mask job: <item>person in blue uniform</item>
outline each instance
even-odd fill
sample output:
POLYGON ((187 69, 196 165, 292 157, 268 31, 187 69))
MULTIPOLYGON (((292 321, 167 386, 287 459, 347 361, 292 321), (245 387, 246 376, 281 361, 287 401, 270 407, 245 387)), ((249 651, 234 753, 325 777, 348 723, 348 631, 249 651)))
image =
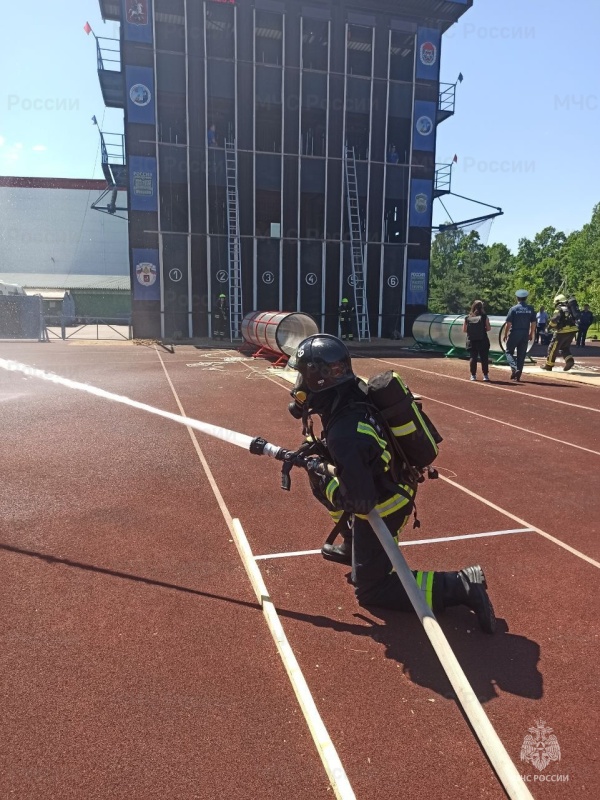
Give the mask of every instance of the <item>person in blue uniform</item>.
POLYGON ((526 303, 528 291, 524 289, 520 289, 515 292, 518 303, 510 309, 507 315, 504 336, 507 361, 511 369, 511 380, 520 381, 527 351, 528 342, 533 341, 535 333, 537 320, 534 308, 526 303))
MULTIPOLYGON (((379 424, 364 405, 366 387, 353 371, 350 354, 345 344, 339 338, 326 334, 316 334, 299 343, 296 355, 296 365, 299 375, 293 391, 292 415, 298 418, 295 408, 300 399, 303 428, 317 444, 320 455, 308 470, 313 496, 324 506, 337 523, 345 512, 350 516, 350 528, 341 545, 331 545, 322 553, 330 559, 352 565, 352 579, 358 604, 410 612, 412 605, 384 549, 367 519, 369 512, 376 508, 394 537, 398 537, 413 512, 417 484, 410 476, 402 474, 392 479, 389 466, 392 458, 390 447, 379 424), (316 470, 317 463, 335 465, 337 476, 333 477, 316 470), (313 432, 312 415, 319 416, 323 429, 320 437, 313 432)), ((497 626, 494 611, 488 595, 485 575, 480 564, 450 571, 414 570, 413 574, 434 614, 456 605, 468 606, 476 616, 482 631, 492 634, 497 626)))
POLYGON ((576 338, 576 345, 584 348, 588 329, 594 321, 594 316, 590 309, 588 304, 585 304, 579 318, 578 325, 578 332, 576 338))

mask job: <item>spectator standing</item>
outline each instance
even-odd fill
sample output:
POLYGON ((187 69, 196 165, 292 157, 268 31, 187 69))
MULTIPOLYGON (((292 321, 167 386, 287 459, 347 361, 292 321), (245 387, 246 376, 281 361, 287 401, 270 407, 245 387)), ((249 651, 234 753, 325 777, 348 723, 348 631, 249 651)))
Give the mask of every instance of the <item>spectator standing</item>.
POLYGON ((216 127, 214 123, 209 126, 207 133, 207 142, 209 147, 216 147, 217 145, 216 131, 216 127))
POLYGON ((541 306, 539 311, 536 316, 536 330, 535 343, 537 344, 541 342, 541 335, 545 332, 549 319, 549 315, 545 310, 543 306, 541 306))
POLYGON ((399 155, 395 145, 391 145, 388 152, 388 163, 395 164, 399 164, 399 155))
POLYGON ((532 306, 525 303, 529 293, 524 289, 520 289, 515 292, 518 303, 509 310, 506 320, 504 339, 506 343, 506 358, 511 370, 511 380, 520 381, 527 351, 527 341, 533 341, 536 325, 536 313, 532 306), (515 360, 515 349, 517 354, 515 360))
POLYGON ((576 345, 579 346, 584 347, 588 329, 594 321, 594 315, 590 310, 588 304, 584 304, 583 309, 580 315, 578 323, 578 330, 576 340, 576 345))
POLYGON ((480 300, 474 300, 470 312, 465 318, 463 325, 463 332, 467 334, 467 348, 470 354, 470 380, 476 382, 478 357, 480 359, 484 382, 490 382, 489 373, 489 356, 490 344, 488 333, 491 329, 489 319, 484 310, 484 303, 480 300))

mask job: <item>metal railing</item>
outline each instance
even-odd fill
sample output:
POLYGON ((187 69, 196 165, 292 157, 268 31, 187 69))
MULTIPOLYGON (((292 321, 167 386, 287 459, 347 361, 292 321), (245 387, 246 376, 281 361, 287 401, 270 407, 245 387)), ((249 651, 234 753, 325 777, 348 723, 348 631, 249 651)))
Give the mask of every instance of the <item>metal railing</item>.
POLYGON ((454 114, 455 108, 456 82, 452 84, 444 83, 440 83, 439 87, 438 110, 439 111, 449 115, 454 114))
POLYGON ((131 317, 76 317, 73 322, 62 316, 51 316, 45 315, 44 320, 47 341, 53 338, 65 340, 71 339, 116 340, 129 340, 133 339, 131 317), (89 329, 95 328, 95 337, 89 329))
POLYGON ((97 57, 97 70, 121 71, 121 57, 119 40, 106 37, 96 37, 97 57), (101 42, 107 42, 117 46, 116 47, 105 44, 101 44, 101 42))

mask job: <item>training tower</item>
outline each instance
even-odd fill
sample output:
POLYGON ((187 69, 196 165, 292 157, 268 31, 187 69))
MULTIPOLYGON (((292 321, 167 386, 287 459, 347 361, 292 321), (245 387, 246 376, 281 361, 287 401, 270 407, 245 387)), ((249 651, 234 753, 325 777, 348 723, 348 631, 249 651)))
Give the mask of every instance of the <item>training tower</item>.
MULTIPOLYGON (((455 83, 440 83, 441 35, 472 5, 472 0, 170 0, 99 0, 103 19, 119 21, 120 40, 98 44, 117 53, 108 67, 99 54, 98 72, 106 104, 124 109, 124 147, 114 158, 119 180, 127 183, 134 336, 184 340, 210 335, 212 306, 221 292, 229 298, 231 339, 241 338, 241 320, 252 310, 273 309, 310 314, 323 332, 338 333, 337 309, 343 295, 353 300, 358 339, 409 333, 412 320, 426 309, 431 231, 431 206, 436 193, 436 126, 454 112, 455 83)), ((111 171, 111 155, 106 150, 106 169, 111 171)))

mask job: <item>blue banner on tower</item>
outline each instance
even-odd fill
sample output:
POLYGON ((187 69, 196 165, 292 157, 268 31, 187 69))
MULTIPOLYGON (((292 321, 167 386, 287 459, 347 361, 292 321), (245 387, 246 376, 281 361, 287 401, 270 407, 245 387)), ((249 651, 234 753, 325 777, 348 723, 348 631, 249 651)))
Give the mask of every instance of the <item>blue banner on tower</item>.
POLYGON ((423 28, 419 27, 417 30, 417 56, 416 75, 417 79, 422 79, 436 81, 439 79, 441 33, 438 29, 430 28, 423 28))
POLYGON ((429 266, 429 261, 425 259, 408 259, 407 274, 406 301, 407 305, 427 305, 427 293, 429 266))
POLYGON ((409 218, 409 226, 422 227, 431 227, 432 207, 433 181, 424 179, 413 179, 411 182, 411 188, 409 218))
POLYGON ((123 7, 122 19, 124 22, 124 36, 127 41, 133 41, 147 43, 153 43, 152 18, 152 0, 122 0, 122 9, 123 7))
POLYGON ((157 249, 146 249, 132 248, 133 266, 133 300, 160 300, 160 280, 159 253, 157 249))
POLYGON ((129 156, 129 172, 130 206, 131 210, 150 211, 157 211, 157 176, 156 159, 152 157, 129 156))
POLYGON ((435 132, 436 110, 436 103, 429 101, 416 100, 414 106, 413 149, 423 151, 433 151, 435 147, 435 132))
POLYGON ((125 70, 127 99, 127 108, 128 122, 155 125, 154 77, 152 69, 148 67, 126 66, 125 70))

